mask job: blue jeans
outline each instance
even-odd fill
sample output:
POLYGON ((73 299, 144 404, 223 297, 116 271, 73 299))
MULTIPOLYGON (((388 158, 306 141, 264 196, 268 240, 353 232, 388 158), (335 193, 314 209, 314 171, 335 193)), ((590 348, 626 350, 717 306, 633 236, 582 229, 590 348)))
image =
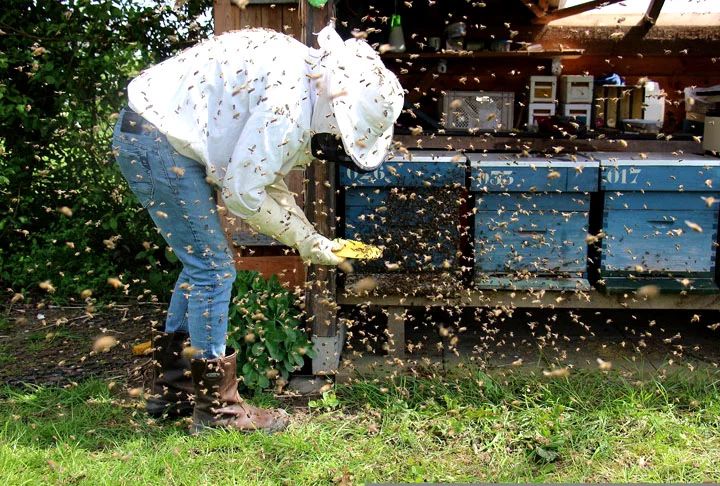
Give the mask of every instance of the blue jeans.
POLYGON ((165 324, 165 332, 186 331, 190 336, 191 346, 198 351, 198 357, 212 359, 224 356, 232 287, 236 274, 232 252, 223 231, 217 209, 215 190, 205 179, 206 171, 202 164, 178 153, 155 127, 144 120, 140 123, 128 122, 134 113, 125 109, 120 114, 114 133, 113 148, 116 160, 131 189, 146 209, 167 243, 183 265, 172 295, 165 324))

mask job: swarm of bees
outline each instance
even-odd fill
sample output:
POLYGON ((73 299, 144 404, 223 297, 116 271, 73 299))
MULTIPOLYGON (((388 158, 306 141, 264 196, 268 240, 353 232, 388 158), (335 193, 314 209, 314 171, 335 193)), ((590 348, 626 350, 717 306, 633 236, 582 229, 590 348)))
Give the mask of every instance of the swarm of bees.
MULTIPOLYGON (((308 272, 338 284, 322 297, 330 319, 335 319, 348 336, 342 352, 329 357, 336 367, 353 367, 356 359, 379 353, 394 373, 413 372, 434 360, 466 360, 480 368, 520 372, 539 362, 543 379, 571 379, 575 368, 584 366, 606 373, 616 372, 625 363, 648 358, 648 342, 662 347, 677 364, 684 356, 700 354, 703 344, 684 343, 675 326, 656 311, 691 310, 691 295, 711 289, 717 245, 718 159, 693 167, 693 175, 678 174, 687 155, 674 144, 666 156, 679 164, 665 164, 662 174, 646 180, 652 158, 641 145, 623 137, 600 145, 633 158, 634 165, 620 166, 612 153, 597 174, 602 181, 626 182, 624 189, 578 189, 572 181, 593 173, 587 162, 595 158, 587 143, 573 135, 540 143, 524 137, 519 124, 490 130, 471 128, 461 134, 441 126, 429 133, 418 118, 420 104, 438 106, 447 89, 467 86, 497 88, 531 74, 525 66, 502 73, 499 69, 477 66, 463 72, 451 59, 474 56, 470 51, 448 53, 450 71, 441 72, 413 54, 394 55, 385 41, 373 44, 406 83, 406 105, 391 163, 342 187, 324 180, 304 181, 314 191, 316 207, 306 209, 316 221, 323 219, 345 231, 345 236, 384 248, 382 261, 346 261, 326 272, 308 272), (453 152, 450 163, 459 174, 457 181, 444 182, 437 171, 441 164, 412 160, 424 151, 453 152), (504 169, 484 170, 499 150, 508 155, 504 169), (620 292, 604 294, 610 283, 623 280, 620 292), (468 154, 480 154, 476 171, 469 162, 468 154), (684 207, 669 204, 681 194, 684 207), (340 200, 344 215, 332 207, 340 200), (548 163, 525 163, 538 157, 548 163), (654 184, 666 187, 655 192, 654 184)), ((387 30, 387 11, 368 5, 362 28, 352 33, 371 42, 387 30)), ((523 29, 509 23, 491 30, 464 14, 470 33, 492 30, 489 39, 525 39, 523 29)), ((129 274, 106 279, 121 298, 135 292, 139 301, 146 292, 129 274)), ((117 338, 105 335, 88 344, 93 353, 105 353, 118 344, 117 338)), ((682 325, 716 331, 720 325, 696 314, 682 325)), ((304 308, 307 290, 318 287, 314 281, 295 289, 298 305, 304 308)), ((408 35, 421 52, 430 44, 429 35, 408 35)), ((109 251, 122 244, 118 235, 108 234, 103 243, 109 251)), ((168 211, 151 205, 147 208, 158 218, 169 219, 168 211)), ((92 310, 92 289, 86 289, 78 296, 92 310)), ((51 296, 57 289, 49 279, 37 286, 51 296)), ((613 43, 620 43, 627 33, 626 29, 608 34, 613 43)), ((464 101, 455 98, 447 104, 452 113, 462 109, 464 101)), ((70 207, 52 209, 67 219, 74 216, 70 207)), ((311 328, 325 325, 305 310, 311 328)), ((12 291, 11 306, 21 303, 23 295, 12 291)), ((185 168, 172 167, 173 177, 185 177, 185 168)), ((248 1, 232 0, 233 6, 248 8, 248 1)), ((458 21, 457 16, 447 14, 445 25, 458 21)), ((335 92, 332 99, 347 99, 346 92, 335 92)), ((699 137, 684 146, 699 149, 699 137)), ((472 2, 471 8, 482 11, 484 2, 472 2)), ((657 144, 669 143, 673 136, 663 135, 657 144)), ((220 207, 225 225, 232 216, 220 207)), ((495 112, 482 121, 495 123, 495 112)), ((198 351, 187 347, 188 358, 198 351)), ((134 387, 130 395, 143 395, 134 387)), ((62 242, 74 249, 75 242, 62 242)))

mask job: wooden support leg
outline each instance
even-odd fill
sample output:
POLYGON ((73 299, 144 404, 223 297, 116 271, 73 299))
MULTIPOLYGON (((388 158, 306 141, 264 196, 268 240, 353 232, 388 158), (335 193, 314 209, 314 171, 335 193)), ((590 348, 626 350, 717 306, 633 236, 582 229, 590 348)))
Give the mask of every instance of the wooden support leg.
POLYGON ((405 356, 405 346, 406 342, 405 337, 405 319, 404 314, 405 308, 398 306, 388 307, 388 352, 391 357, 404 358, 405 356))
MULTIPOLYGON (((327 266, 313 266, 308 277, 309 287, 306 293, 306 311, 312 319, 312 333, 315 349, 318 355, 313 361, 313 374, 335 374, 339 366, 340 355, 344 341, 344 332, 339 328, 337 320, 336 287, 336 270, 327 266)), ((332 239, 335 234, 335 214, 337 177, 335 165, 323 161, 315 160, 306 170, 306 185, 304 189, 305 213, 320 234, 332 239)), ((302 27, 301 40, 307 45, 313 47, 317 44, 314 32, 319 32, 335 16, 334 1, 323 8, 310 8, 308 2, 300 2, 300 15, 302 27)))
POLYGON ((343 350, 346 337, 346 325, 344 320, 337 319, 338 327, 336 334, 332 336, 313 336, 313 348, 317 356, 312 361, 312 369, 313 375, 333 375, 337 374, 340 364, 341 354, 343 350))

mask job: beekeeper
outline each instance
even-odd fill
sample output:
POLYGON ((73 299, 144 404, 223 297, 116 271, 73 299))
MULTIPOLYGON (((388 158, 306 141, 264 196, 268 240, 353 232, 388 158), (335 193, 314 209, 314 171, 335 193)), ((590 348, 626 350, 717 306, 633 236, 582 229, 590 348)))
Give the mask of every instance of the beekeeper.
POLYGON ((259 409, 244 403, 237 393, 236 351, 226 347, 227 319, 235 270, 233 256, 220 224, 218 203, 259 231, 297 250, 303 259, 316 264, 337 265, 336 245, 313 228, 282 180, 294 167, 307 165, 312 161, 311 138, 320 134, 337 134, 354 168, 366 171, 378 167, 385 159, 390 148, 394 124, 403 106, 403 90, 394 74, 385 67, 377 54, 365 41, 354 39, 343 41, 330 25, 318 34, 319 49, 310 48, 288 36, 270 30, 254 29, 229 32, 205 41, 141 73, 128 87, 129 104, 119 114, 112 145, 122 173, 183 265, 169 306, 164 333, 155 333, 153 344, 155 366, 151 396, 147 401, 147 411, 154 416, 180 416, 193 411, 192 433, 200 433, 207 427, 225 426, 243 430, 281 430, 288 424, 284 411, 259 409), (188 337, 195 356, 188 361, 182 352, 188 337), (223 201, 215 200, 219 188, 223 201))

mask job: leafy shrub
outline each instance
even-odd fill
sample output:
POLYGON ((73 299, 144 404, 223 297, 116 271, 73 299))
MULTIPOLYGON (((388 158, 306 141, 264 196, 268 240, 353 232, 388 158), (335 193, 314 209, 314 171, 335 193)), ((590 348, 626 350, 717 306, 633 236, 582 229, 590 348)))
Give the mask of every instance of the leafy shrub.
MULTIPOLYGON (((144 296, 144 292, 149 288, 151 296, 164 300, 168 299, 179 269, 171 264, 175 261, 171 253, 169 260, 163 250, 166 246, 146 211, 142 211, 136 198, 127 188, 116 166, 112 165, 101 170, 78 171, 75 190, 67 191, 60 188, 72 185, 68 182, 47 184, 45 198, 55 193, 55 206, 47 208, 42 216, 44 227, 31 230, 35 223, 21 219, 23 229, 17 237, 7 239, 0 251, 0 280, 11 284, 15 292, 31 293, 39 290, 39 283, 48 282, 52 287, 51 299, 61 302, 73 301, 84 291, 91 290, 95 297, 119 298, 144 296), (107 283, 109 278, 123 276, 122 280, 129 287, 114 288, 107 283), (84 177, 98 181, 91 187, 79 180, 84 177)), ((40 186, 44 181, 40 180, 35 183, 40 186)))
POLYGON ((213 28, 207 14, 212 5, 203 0, 190 0, 177 10, 164 1, 132 2, 109 0, 77 0, 30 2, 23 0, 4 0, 0 15, 0 151, 0 285, 24 293, 37 290, 40 283, 51 280, 55 301, 66 301, 76 297, 78 291, 90 288, 97 297, 115 298, 142 294, 146 291, 168 298, 176 274, 157 269, 165 260, 164 243, 147 215, 137 211, 138 204, 113 161, 110 144, 115 115, 127 101, 125 89, 129 80, 141 70, 208 36, 213 28), (121 276, 137 288, 107 286, 107 276, 121 276))
POLYGON ((295 298, 279 281, 274 275, 268 280, 263 279, 258 272, 246 272, 238 272, 233 291, 234 298, 229 313, 228 346, 237 349, 238 374, 244 387, 256 391, 269 387, 272 382, 282 384, 286 382, 291 372, 302 369, 306 357, 315 358, 315 353, 305 330, 295 298))

